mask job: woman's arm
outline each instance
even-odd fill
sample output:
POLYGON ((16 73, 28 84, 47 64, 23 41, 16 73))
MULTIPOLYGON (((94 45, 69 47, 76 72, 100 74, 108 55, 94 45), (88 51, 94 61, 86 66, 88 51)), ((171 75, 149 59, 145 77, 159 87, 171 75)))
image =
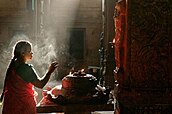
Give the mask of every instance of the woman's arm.
POLYGON ((32 82, 32 83, 34 86, 42 89, 47 83, 49 80, 51 75, 55 70, 58 66, 58 63, 57 62, 53 62, 49 67, 48 72, 40 79, 38 79, 32 82))

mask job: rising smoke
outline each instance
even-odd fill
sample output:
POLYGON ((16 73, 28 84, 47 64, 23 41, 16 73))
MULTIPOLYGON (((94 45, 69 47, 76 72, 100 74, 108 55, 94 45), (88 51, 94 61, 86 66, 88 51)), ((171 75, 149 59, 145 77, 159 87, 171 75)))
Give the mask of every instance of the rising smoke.
MULTIPOLYGON (((49 0, 48 2, 42 2, 41 5, 42 12, 43 12, 41 16, 43 17, 42 24, 43 37, 41 36, 37 38, 37 45, 33 48, 37 51, 36 52, 35 60, 40 60, 41 62, 35 64, 38 65, 45 65, 55 60, 57 60, 58 61, 60 66, 58 71, 58 77, 63 77, 70 72, 69 71, 65 69, 70 69, 69 64, 68 60, 67 60, 70 56, 68 52, 69 46, 69 41, 68 36, 69 38, 68 29, 72 27, 75 22, 75 19, 78 11, 80 0, 69 0, 65 1, 59 0, 49 0), (40 59, 41 57, 41 61, 40 59)), ((45 72, 45 69, 42 68, 41 72, 45 72)), ((72 60, 72 62, 74 61, 76 60, 72 60)))
MULTIPOLYGON (((33 46, 33 60, 31 61, 40 77, 44 75, 44 74, 47 70, 50 63, 56 60, 57 61, 59 62, 59 69, 57 73, 56 71, 55 77, 63 77, 67 74, 70 69, 68 65, 69 64, 68 60, 66 59, 70 57, 68 50, 69 48, 67 28, 71 28, 74 23, 75 18, 77 14, 77 10, 79 6, 80 0, 52 0, 48 0, 48 4, 47 2, 42 6, 44 11, 41 14, 43 18, 43 28, 44 35, 42 36, 37 35, 35 40, 22 33, 18 33, 13 36, 7 45, 2 45, 0 48, 1 49, 0 58, 1 67, 0 72, 0 77, 5 77, 5 75, 6 69, 12 57, 12 52, 14 44, 19 40, 27 40, 31 42, 33 46)), ((0 84, 3 84, 3 78, 1 81, 0 84)), ((70 63, 71 65, 71 60, 70 63)))

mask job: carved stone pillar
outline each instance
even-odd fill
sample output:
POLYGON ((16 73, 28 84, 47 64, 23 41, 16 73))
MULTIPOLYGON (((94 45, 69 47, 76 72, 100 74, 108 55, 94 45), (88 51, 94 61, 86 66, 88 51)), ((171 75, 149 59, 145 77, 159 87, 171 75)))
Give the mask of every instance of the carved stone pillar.
POLYGON ((172 2, 168 0, 151 0, 147 1, 141 0, 119 0, 116 3, 116 8, 115 12, 114 21, 116 29, 115 30, 116 34, 114 40, 116 69, 114 70, 115 78, 119 85, 118 88, 117 100, 119 101, 119 106, 121 113, 130 114, 142 112, 146 111, 149 112, 151 111, 159 113, 166 111, 172 102, 171 96, 172 94, 172 74, 171 70, 172 66, 172 31, 172 6, 172 2))

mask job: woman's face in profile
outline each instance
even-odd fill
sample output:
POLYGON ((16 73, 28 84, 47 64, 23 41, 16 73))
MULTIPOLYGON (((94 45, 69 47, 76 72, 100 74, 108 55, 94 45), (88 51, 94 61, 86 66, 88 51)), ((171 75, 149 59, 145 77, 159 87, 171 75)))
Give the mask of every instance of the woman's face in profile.
POLYGON ((33 52, 32 54, 31 48, 32 47, 29 48, 23 53, 24 61, 27 62, 31 60, 32 58, 33 52))

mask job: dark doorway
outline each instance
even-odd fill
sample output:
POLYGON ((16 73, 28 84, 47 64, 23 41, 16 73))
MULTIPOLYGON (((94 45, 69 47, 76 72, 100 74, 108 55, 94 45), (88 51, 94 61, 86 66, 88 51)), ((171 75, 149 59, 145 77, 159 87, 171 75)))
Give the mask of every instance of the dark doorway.
POLYGON ((83 28, 73 28, 69 30, 69 52, 72 58, 78 59, 80 60, 84 59, 84 45, 85 33, 85 29, 83 28))

